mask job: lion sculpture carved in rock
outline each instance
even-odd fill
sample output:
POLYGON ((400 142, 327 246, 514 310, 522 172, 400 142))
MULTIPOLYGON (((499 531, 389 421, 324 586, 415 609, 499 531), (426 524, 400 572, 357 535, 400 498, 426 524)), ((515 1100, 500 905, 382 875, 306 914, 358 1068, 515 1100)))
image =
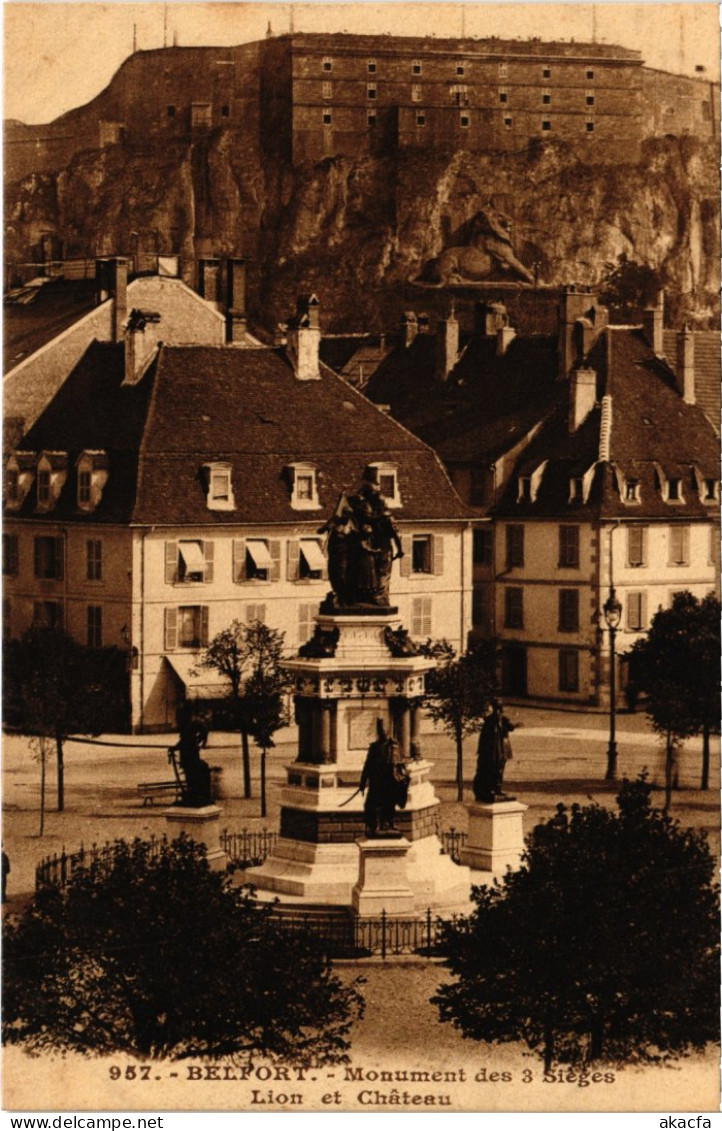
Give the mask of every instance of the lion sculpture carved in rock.
POLYGON ((511 242, 511 220, 505 215, 490 205, 477 213, 470 222, 470 239, 467 245, 448 247, 433 261, 427 274, 427 281, 439 286, 457 283, 485 281, 498 272, 534 284, 534 276, 514 254, 511 242))

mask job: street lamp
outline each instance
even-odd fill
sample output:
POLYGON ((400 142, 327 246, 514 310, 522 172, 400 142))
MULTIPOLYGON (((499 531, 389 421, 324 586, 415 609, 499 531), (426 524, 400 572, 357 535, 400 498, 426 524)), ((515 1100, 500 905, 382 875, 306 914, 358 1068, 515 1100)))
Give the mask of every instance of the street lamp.
POLYGON ((609 595, 602 608, 605 621, 609 630, 610 642, 610 725, 605 780, 612 781, 616 779, 617 749, 615 732, 616 716, 616 683, 615 660, 615 647, 616 633, 621 620, 622 608, 621 602, 617 599, 614 587, 610 586, 609 595))

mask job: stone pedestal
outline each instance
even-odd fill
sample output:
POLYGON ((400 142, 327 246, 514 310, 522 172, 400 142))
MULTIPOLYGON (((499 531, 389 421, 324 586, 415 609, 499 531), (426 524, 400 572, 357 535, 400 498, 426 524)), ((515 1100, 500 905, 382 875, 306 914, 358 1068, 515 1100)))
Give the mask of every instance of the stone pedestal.
POLYGON ((366 838, 362 796, 356 792, 369 745, 376 737, 377 720, 396 738, 410 773, 407 807, 396 812, 395 825, 407 842, 406 881, 413 895, 414 910, 459 910, 469 905, 470 872, 443 855, 437 834, 439 802, 430 779, 431 765, 422 758, 419 743, 420 701, 425 689, 425 674, 434 661, 406 652, 397 645, 400 622, 395 610, 378 609, 358 614, 319 615, 316 619, 323 646, 322 654, 300 657, 286 664, 294 674, 296 719, 299 730, 298 759, 287 766, 287 784, 281 795, 280 835, 272 856, 247 874, 262 899, 265 893, 296 903, 324 903, 350 907, 362 866, 359 842, 366 838))
POLYGON ((508 867, 517 868, 524 850, 523 822, 522 818, 528 807, 514 800, 489 804, 473 803, 469 805, 469 828, 467 841, 460 853, 460 862, 475 870, 493 873, 495 877, 503 875, 508 867))
POLYGON ((173 840, 183 833, 196 842, 205 845, 209 866, 214 870, 225 870, 228 859, 220 843, 220 817, 222 810, 219 806, 211 805, 197 808, 174 806, 165 811, 168 839, 173 840))
POLYGON ((352 907, 359 916, 378 917, 382 911, 391 916, 409 915, 415 908, 414 895, 408 882, 406 868, 407 856, 411 846, 409 841, 402 837, 395 839, 362 839, 358 844, 360 855, 360 875, 352 893, 352 907))

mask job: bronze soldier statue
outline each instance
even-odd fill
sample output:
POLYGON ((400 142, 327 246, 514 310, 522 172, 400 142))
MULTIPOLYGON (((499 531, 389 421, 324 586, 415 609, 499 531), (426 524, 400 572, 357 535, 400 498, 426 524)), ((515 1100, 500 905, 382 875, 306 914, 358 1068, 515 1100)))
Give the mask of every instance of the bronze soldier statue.
POLYGON ((360 789, 362 793, 368 788, 364 808, 367 837, 379 836, 397 838, 401 835, 395 825, 395 809, 405 807, 408 794, 409 774, 403 759, 400 755, 397 741, 386 734, 382 719, 377 719, 377 738, 369 746, 360 781, 360 789))
POLYGON ((476 801, 487 803, 514 800, 511 796, 504 793, 502 789, 503 777, 506 763, 512 756, 511 745, 508 735, 517 727, 504 715, 502 701, 494 698, 491 711, 484 721, 479 739, 476 771, 473 781, 473 793, 476 801))
POLYGON ((211 778, 209 765, 200 757, 200 749, 206 745, 208 737, 208 730, 202 720, 194 719, 186 707, 180 715, 179 724, 180 733, 178 743, 168 749, 169 761, 176 767, 175 755, 178 751, 180 767, 183 773, 183 781, 182 796, 180 804, 189 807, 198 808, 212 804, 211 778))

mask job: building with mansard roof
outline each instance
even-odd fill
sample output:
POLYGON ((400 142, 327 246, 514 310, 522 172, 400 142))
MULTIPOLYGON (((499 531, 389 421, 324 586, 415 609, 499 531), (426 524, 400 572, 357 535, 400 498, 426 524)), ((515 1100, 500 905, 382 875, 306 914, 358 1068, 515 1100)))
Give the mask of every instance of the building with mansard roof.
POLYGON ((328 589, 323 526, 344 490, 355 489, 365 477, 376 480, 409 552, 394 566, 390 593, 405 626, 417 638, 445 636, 460 647, 471 627, 471 512, 461 501, 435 452, 319 362, 318 300, 306 295, 289 327, 285 347, 161 346, 139 368, 128 364, 128 341, 93 341, 5 462, 4 631, 15 637, 33 623, 63 625, 70 634, 89 645, 116 645, 129 648, 131 724, 137 731, 175 726, 177 705, 187 697, 210 698, 220 693, 210 676, 195 673, 199 650, 234 619, 263 621, 285 632, 290 653, 311 636, 315 612, 328 589))
POLYGON ((377 369, 366 390, 438 452, 462 497, 475 510, 473 632, 502 639, 504 693, 516 697, 604 705, 609 687, 608 637, 599 613, 613 586, 624 607, 617 643, 623 653, 647 627, 656 609, 668 606, 675 591, 686 589, 701 597, 719 584, 719 408, 720 366, 718 334, 664 329, 662 300, 645 312, 643 326, 611 326, 593 294, 571 287, 561 294, 557 335, 526 335, 512 327, 499 303, 479 306, 473 328, 462 330, 454 312, 431 331, 419 333, 414 315, 405 315, 406 336, 377 369))

